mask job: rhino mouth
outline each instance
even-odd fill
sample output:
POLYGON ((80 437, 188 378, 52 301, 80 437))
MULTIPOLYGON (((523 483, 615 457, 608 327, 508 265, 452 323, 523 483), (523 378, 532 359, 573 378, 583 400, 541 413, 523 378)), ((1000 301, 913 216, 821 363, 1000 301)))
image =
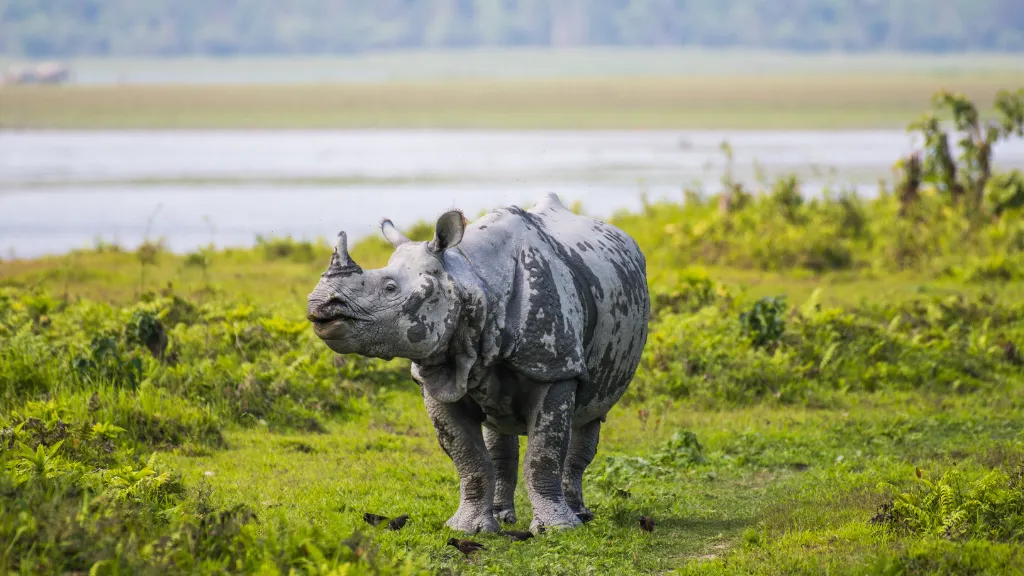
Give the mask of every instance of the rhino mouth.
POLYGON ((335 311, 327 315, 316 315, 310 314, 307 318, 312 324, 316 334, 321 337, 330 335, 335 329, 343 325, 352 325, 362 320, 362 318, 342 312, 335 311))
POLYGON ((359 320, 359 318, 345 313, 334 313, 328 316, 312 317, 308 319, 316 326, 323 326, 335 323, 344 320, 349 320, 354 321, 359 320))

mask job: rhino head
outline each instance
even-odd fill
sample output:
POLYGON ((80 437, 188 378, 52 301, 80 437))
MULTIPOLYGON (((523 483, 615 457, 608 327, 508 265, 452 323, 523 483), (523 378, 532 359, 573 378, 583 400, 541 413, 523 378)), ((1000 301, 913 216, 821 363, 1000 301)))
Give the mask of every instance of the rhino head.
POLYGON ((349 257, 345 232, 340 233, 329 265, 308 298, 307 318, 312 323, 315 334, 335 352, 388 359, 397 357, 420 361, 438 357, 448 349, 456 330, 462 305, 459 286, 443 267, 443 252, 460 244, 467 223, 460 211, 449 211, 437 220, 434 238, 428 242, 413 242, 397 230, 390 220, 381 221, 383 236, 396 248, 386 267, 365 271, 349 257))

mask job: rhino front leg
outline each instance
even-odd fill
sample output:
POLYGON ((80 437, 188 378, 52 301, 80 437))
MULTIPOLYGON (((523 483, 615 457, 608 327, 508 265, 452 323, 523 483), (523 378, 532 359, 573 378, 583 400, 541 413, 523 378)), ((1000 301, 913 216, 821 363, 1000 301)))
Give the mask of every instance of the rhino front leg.
POLYGON ((455 465, 460 477, 460 502, 458 510, 446 523, 450 528, 472 534, 483 531, 496 532, 499 526, 493 515, 492 505, 494 496, 495 480, 494 468, 484 442, 481 424, 461 402, 445 403, 434 401, 429 394, 423 394, 425 403, 440 445, 455 465))
POLYGON ((531 530, 536 532, 543 527, 572 528, 581 523, 566 502, 561 480, 570 437, 571 418, 574 409, 576 382, 572 380, 548 385, 539 385, 531 398, 530 413, 527 422, 528 441, 524 469, 524 474, 533 511, 531 530))
POLYGON ((484 440, 496 471, 496 478, 493 510, 498 522, 513 524, 517 522, 515 511, 514 495, 518 476, 519 452, 519 439, 517 435, 503 434, 485 426, 484 431, 484 440))
POLYGON ((573 430, 562 481, 563 488, 567 502, 570 508, 581 521, 588 522, 593 519, 593 514, 584 504, 582 489, 582 480, 584 472, 596 455, 599 439, 601 420, 597 419, 578 428, 573 430))

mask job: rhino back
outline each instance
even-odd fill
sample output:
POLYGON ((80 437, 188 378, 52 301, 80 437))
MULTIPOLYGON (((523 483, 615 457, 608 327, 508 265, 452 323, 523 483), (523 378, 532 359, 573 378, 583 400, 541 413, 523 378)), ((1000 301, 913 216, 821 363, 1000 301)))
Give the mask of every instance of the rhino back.
POLYGON ((570 212, 555 200, 543 202, 529 211, 514 207, 495 211, 470 226, 461 246, 492 297, 500 300, 500 305, 489 308, 501 311, 501 360, 520 374, 543 383, 578 377, 584 384, 577 392, 577 409, 600 416, 618 400, 634 374, 647 337, 649 306, 645 258, 634 240, 615 226, 570 212))

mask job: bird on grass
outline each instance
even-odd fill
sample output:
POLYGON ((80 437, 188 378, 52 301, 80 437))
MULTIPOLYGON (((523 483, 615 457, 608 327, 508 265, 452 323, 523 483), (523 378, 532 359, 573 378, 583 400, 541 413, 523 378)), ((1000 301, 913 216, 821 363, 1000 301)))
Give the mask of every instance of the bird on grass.
POLYGON ((405 525, 409 518, 408 514, 404 514, 392 519, 387 525, 388 530, 400 530, 405 525))
POLYGON ((527 531, 506 531, 502 530, 497 534, 502 535, 508 537, 513 541, 524 541, 534 537, 534 533, 527 531))
POLYGON ((649 516, 644 515, 639 518, 639 525, 642 530, 650 533, 654 531, 655 521, 649 516))
POLYGON ((454 538, 449 538, 446 544, 453 546, 461 552, 467 559, 469 555, 480 550, 486 550, 486 547, 482 544, 468 540, 462 540, 454 538))
POLYGON ((377 526, 383 522, 389 520, 389 518, 385 516, 370 513, 366 512, 363 516, 364 521, 373 526, 377 526))

